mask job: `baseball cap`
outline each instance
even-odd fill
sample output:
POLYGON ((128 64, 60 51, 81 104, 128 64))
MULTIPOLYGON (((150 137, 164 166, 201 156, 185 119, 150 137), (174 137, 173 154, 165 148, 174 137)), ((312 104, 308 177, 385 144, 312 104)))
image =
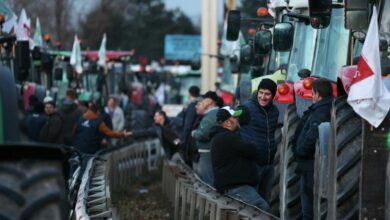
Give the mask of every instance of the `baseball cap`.
POLYGON ((217 123, 221 123, 225 121, 231 117, 238 117, 242 114, 242 110, 234 110, 228 106, 226 106, 220 109, 219 109, 216 115, 216 121, 217 123))

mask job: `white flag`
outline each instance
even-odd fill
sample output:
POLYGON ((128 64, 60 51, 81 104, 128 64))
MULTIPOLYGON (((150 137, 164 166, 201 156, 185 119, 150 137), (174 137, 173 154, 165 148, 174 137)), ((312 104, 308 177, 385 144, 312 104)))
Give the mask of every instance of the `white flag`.
POLYGON ((5 17, 5 21, 3 25, 2 31, 8 33, 10 33, 11 29, 17 24, 17 17, 10 8, 8 4, 4 1, 0 1, 0 13, 4 15, 5 17))
POLYGON ((381 79, 381 69, 379 49, 379 38, 376 7, 374 6, 373 12, 366 38, 362 49, 361 56, 358 62, 357 70, 353 78, 351 87, 348 96, 348 102, 352 107, 356 113, 366 120, 375 127, 378 127, 384 119, 389 111, 390 107, 390 94, 381 79))
POLYGON ((72 50, 70 61, 70 63, 75 69, 78 74, 81 74, 83 69, 82 68, 82 62, 81 51, 80 44, 79 40, 77 36, 75 36, 75 37, 72 50))
POLYGON ((36 24, 34 33, 33 38, 33 39, 35 46, 40 47, 42 48, 43 44, 42 34, 41 29, 39 18, 37 16, 36 20, 36 24))
POLYGON ((103 66, 103 68, 106 64, 106 33, 104 33, 102 41, 100 47, 98 54, 99 58, 98 60, 98 64, 99 66, 103 66))
POLYGON ((29 46, 31 50, 34 48, 34 43, 31 37, 31 21, 27 16, 26 12, 23 8, 22 10, 19 19, 18 23, 15 25, 15 29, 17 41, 29 41, 29 46))

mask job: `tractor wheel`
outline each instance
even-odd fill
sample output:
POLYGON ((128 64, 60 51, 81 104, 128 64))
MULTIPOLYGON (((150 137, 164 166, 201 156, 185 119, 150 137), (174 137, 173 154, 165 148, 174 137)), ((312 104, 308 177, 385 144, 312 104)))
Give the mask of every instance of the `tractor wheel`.
POLYGON ((332 110, 331 127, 331 137, 329 151, 329 161, 333 166, 330 165, 328 183, 328 219, 359 219, 359 184, 361 171, 362 127, 362 120, 353 110, 348 104, 345 95, 336 100, 332 110))
POLYGON ((295 174, 296 163, 294 162, 294 158, 292 150, 292 139, 295 133, 299 120, 297 113, 295 104, 290 104, 287 108, 285 115, 284 121, 283 134, 283 146, 281 149, 281 174, 280 183, 281 197, 280 195, 281 203, 281 208, 280 213, 281 219, 289 219, 287 220, 301 219, 301 208, 299 190, 299 176, 295 174))
POLYGON ((275 155, 274 162, 274 171, 275 169, 274 181, 271 195, 270 206, 270 212, 275 215, 279 217, 279 211, 280 201, 279 197, 280 193, 280 184, 279 186, 280 180, 280 171, 281 166, 280 159, 280 151, 282 147, 282 129, 280 126, 275 132, 275 142, 277 146, 277 151, 275 155))
POLYGON ((18 161, 0 161, 0 204, 2 204, 0 211, 0 219, 24 219, 39 220, 66 219, 69 213, 64 176, 61 162, 54 161, 34 160, 22 160, 18 161))

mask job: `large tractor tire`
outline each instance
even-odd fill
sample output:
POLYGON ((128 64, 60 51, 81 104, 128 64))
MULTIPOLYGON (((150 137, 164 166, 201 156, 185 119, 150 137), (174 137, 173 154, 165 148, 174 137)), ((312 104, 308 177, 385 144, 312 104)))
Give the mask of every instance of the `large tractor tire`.
POLYGON ((52 220, 67 219, 69 212, 68 203, 66 193, 67 192, 61 163, 56 161, 20 160, 22 161, 0 161, 0 205, 1 203, 0 216, 0 220, 15 219, 44 220, 52 220))
POLYGON ((277 216, 279 216, 280 202, 280 197, 279 199, 280 193, 280 184, 279 186, 280 180, 281 163, 280 160, 280 151, 282 147, 282 129, 280 126, 275 132, 275 142, 277 146, 277 151, 275 155, 274 162, 274 168, 275 172, 273 186, 271 196, 270 204, 269 204, 271 209, 270 210, 271 213, 277 216))
POLYGON ((292 104, 288 106, 285 114, 283 130, 283 146, 281 149, 281 166, 280 187, 281 193, 280 197, 281 203, 280 208, 280 215, 281 219, 291 220, 298 219, 302 219, 301 212, 301 206, 299 192, 299 176, 295 173, 296 163, 294 162, 294 158, 292 150, 292 139, 295 133, 299 120, 296 109, 295 104, 292 104))
POLYGON ((346 101, 346 97, 344 96, 337 99, 334 104, 331 117, 331 137, 329 151, 329 162, 330 162, 328 190, 328 219, 359 219, 359 184, 361 172, 362 126, 362 120, 353 110, 346 101))

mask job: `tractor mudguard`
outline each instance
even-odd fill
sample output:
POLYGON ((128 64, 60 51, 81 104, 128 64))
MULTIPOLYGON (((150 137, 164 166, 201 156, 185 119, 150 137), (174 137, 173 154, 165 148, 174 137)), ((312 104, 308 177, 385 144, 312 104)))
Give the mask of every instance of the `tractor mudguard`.
POLYGON ((61 162, 63 168, 64 176, 68 179, 69 171, 69 165, 68 160, 70 155, 69 152, 59 145, 55 145, 40 143, 33 144, 27 143, 20 143, 22 144, 16 143, 6 144, 0 145, 0 161, 11 160, 32 159, 53 160, 61 162))

